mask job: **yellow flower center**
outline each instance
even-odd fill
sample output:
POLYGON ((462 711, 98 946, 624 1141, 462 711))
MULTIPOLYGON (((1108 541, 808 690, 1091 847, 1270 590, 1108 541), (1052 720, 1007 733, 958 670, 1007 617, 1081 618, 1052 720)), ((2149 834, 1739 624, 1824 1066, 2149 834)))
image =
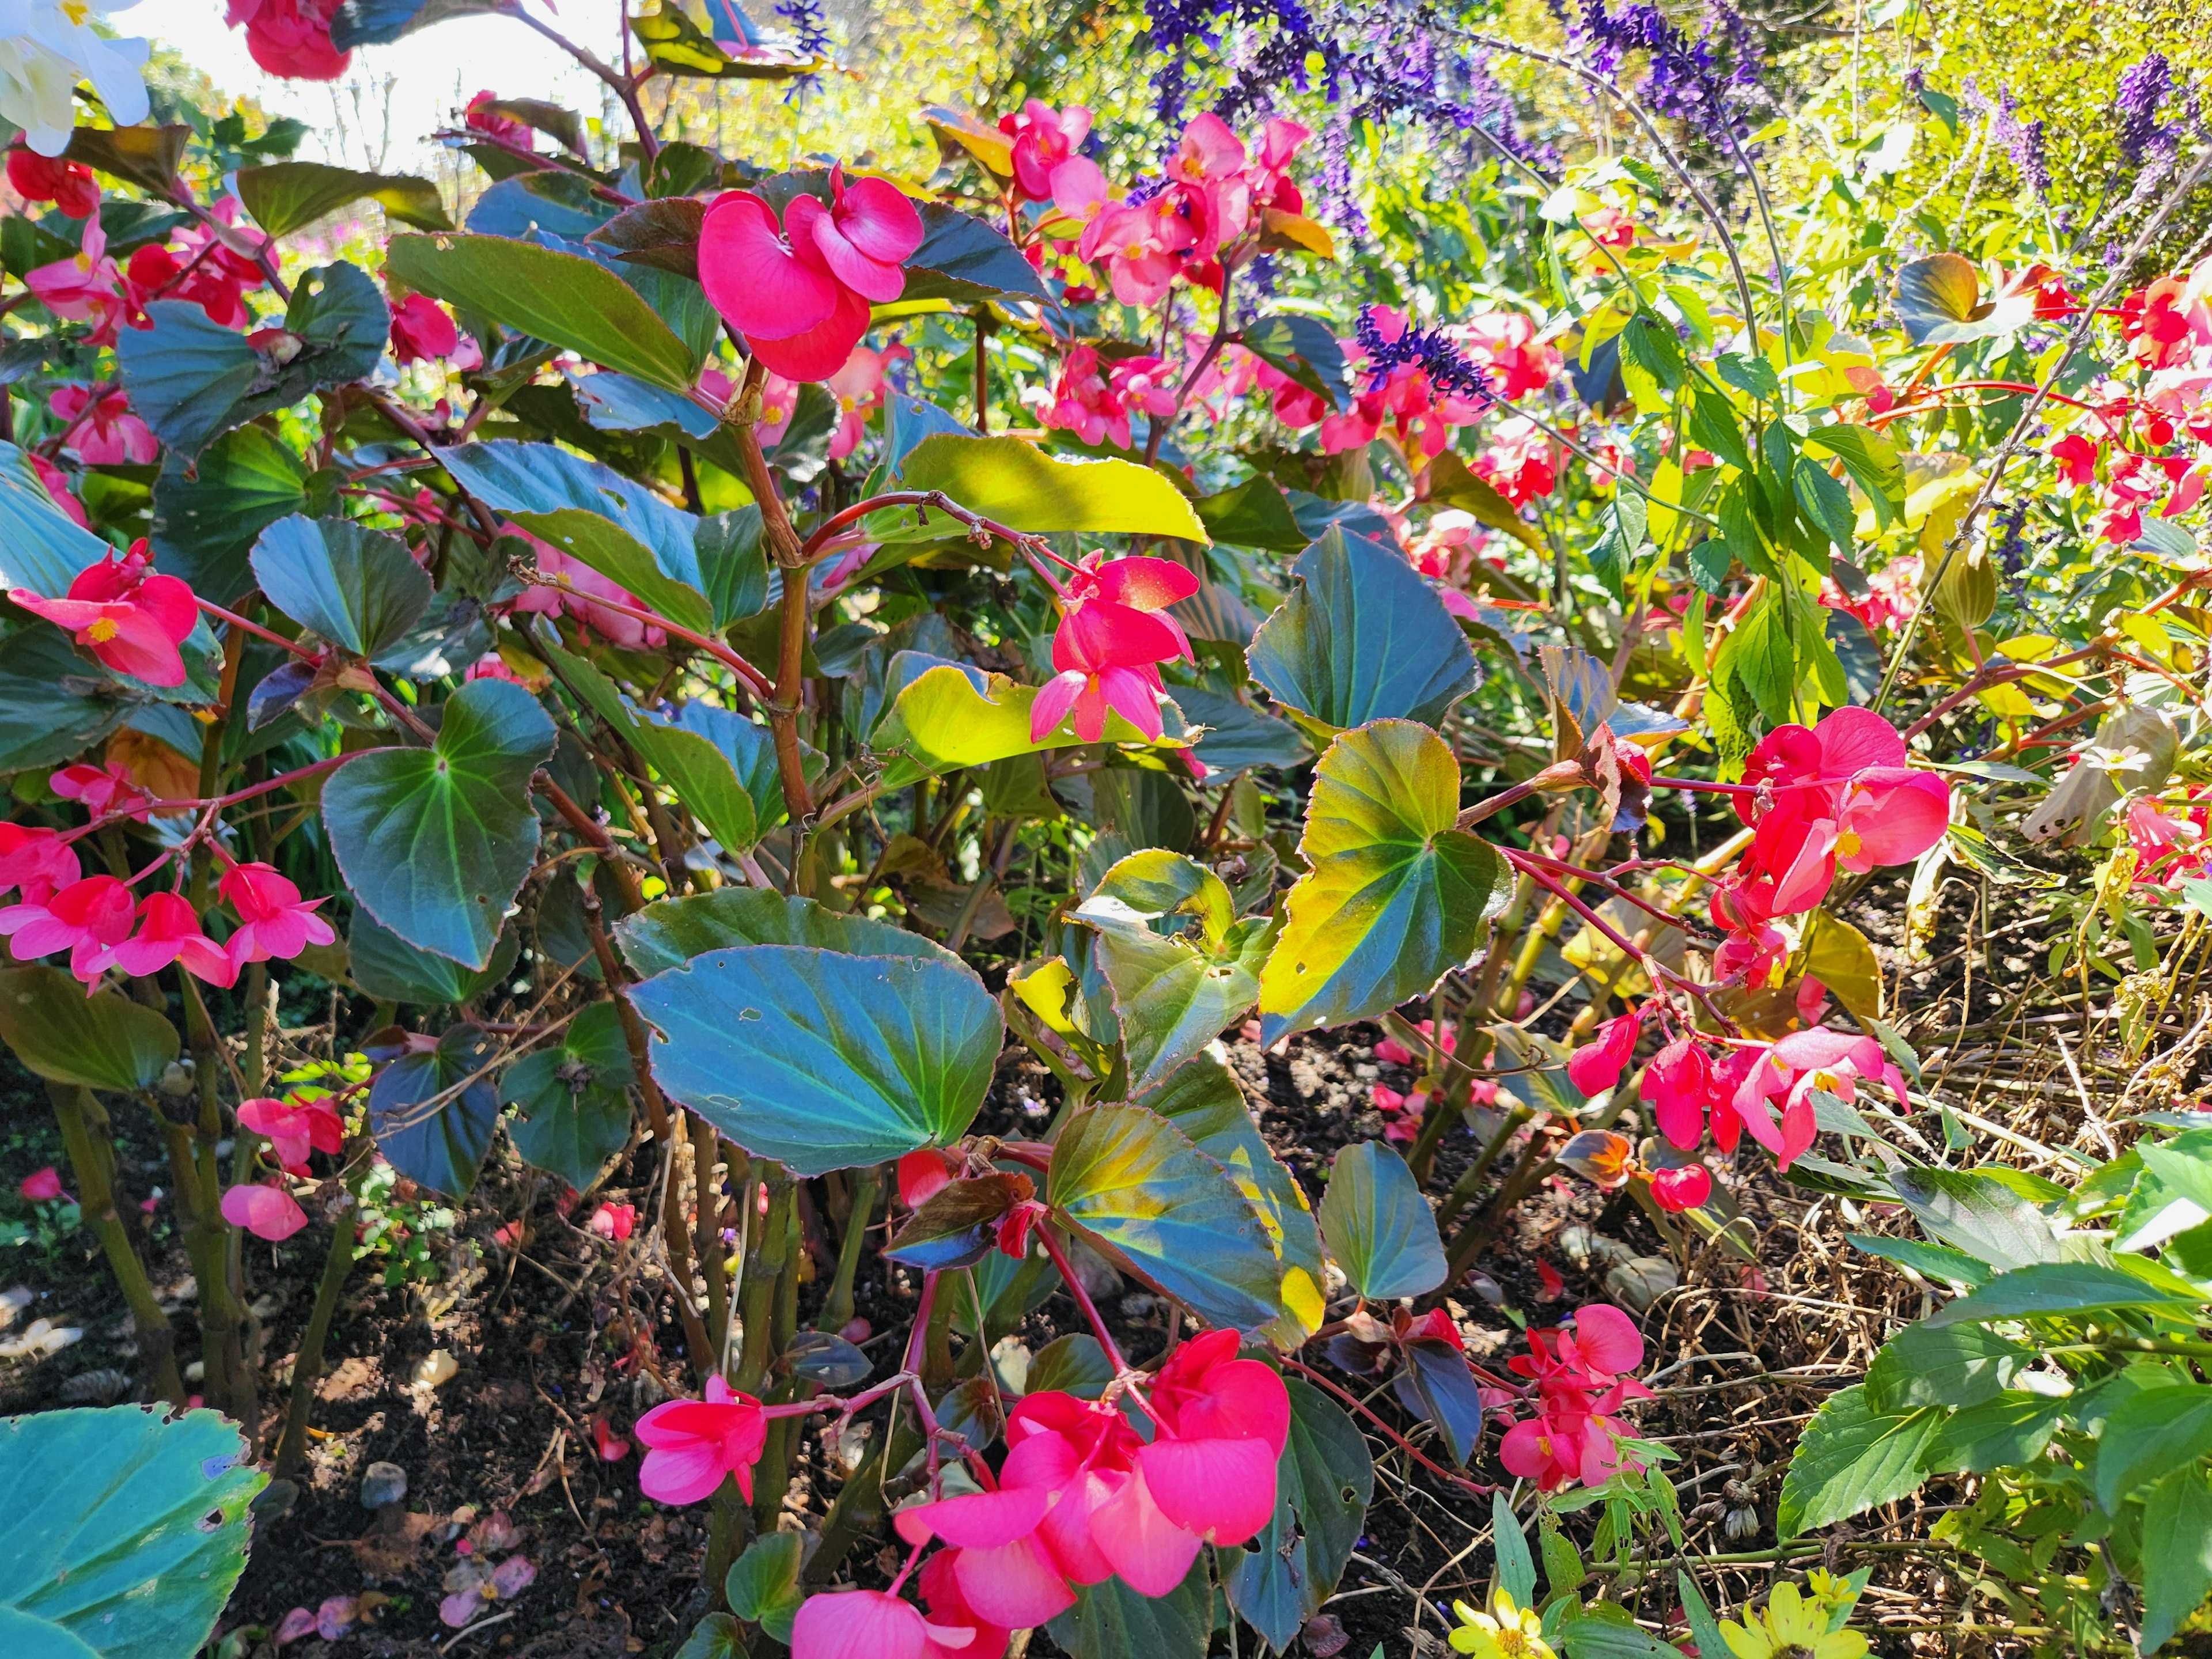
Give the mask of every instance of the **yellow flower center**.
POLYGON ((73 24, 82 26, 86 22, 90 10, 90 6, 82 0, 61 0, 59 9, 73 24))
POLYGON ((1838 835, 1834 847, 1838 855, 1848 858, 1857 855, 1861 848, 1861 838, 1857 832, 1851 830, 1844 830, 1838 835))
POLYGON ((115 638, 120 631, 118 624, 113 619, 103 617, 94 620, 85 631, 85 638, 92 643, 105 643, 115 638))
POLYGON ((1524 1633, 1517 1628, 1509 1626, 1500 1630, 1496 1638, 1499 1650, 1511 1659, 1517 1659, 1529 1652, 1528 1639, 1524 1633))
POLYGON ((1133 242, 1125 245, 1123 251, 1123 257, 1132 260, 1141 258, 1145 252, 1143 244, 1133 242))

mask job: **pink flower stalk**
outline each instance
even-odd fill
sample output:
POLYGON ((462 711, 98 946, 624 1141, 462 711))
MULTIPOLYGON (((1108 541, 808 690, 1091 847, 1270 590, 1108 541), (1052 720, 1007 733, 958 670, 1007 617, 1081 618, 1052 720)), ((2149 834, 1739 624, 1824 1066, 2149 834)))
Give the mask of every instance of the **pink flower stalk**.
POLYGON ((1052 646, 1056 677, 1039 690, 1032 708, 1032 741, 1041 742, 1073 713, 1077 736, 1085 743, 1100 741, 1109 708, 1149 738, 1157 742, 1164 729, 1158 706, 1164 691, 1157 663, 1192 654, 1187 636, 1164 608, 1198 592, 1198 578, 1173 561, 1139 556, 1098 563, 1099 555, 1086 556, 1060 600, 1063 616, 1052 646))
POLYGON ((239 968, 224 949, 204 933, 198 915, 179 893, 159 891, 149 895, 138 906, 139 927, 134 935, 109 947, 88 963, 88 970, 94 975, 113 966, 131 977, 147 977, 177 962, 204 982, 227 988, 235 983, 239 968))
POLYGON ((283 78, 331 82, 345 72, 351 53, 337 48, 331 35, 331 23, 337 9, 335 0, 230 0, 226 22, 231 28, 246 27, 248 52, 264 70, 283 78))
POLYGON ((242 1127, 267 1138, 280 1164, 290 1174, 304 1176, 309 1173, 308 1158, 311 1151, 335 1154, 343 1148, 343 1124, 327 1098, 319 1097, 304 1099, 258 1097, 240 1103, 236 1114, 242 1127))
POLYGON ((1632 1320, 1615 1307, 1587 1304, 1576 1313, 1573 1330, 1528 1331, 1529 1354, 1510 1361, 1510 1370, 1536 1382, 1536 1415, 1510 1428, 1500 1443, 1499 1460, 1510 1472, 1551 1492, 1575 1479, 1592 1486, 1602 1485, 1622 1464, 1614 1443, 1625 1431, 1611 1415, 1629 1398, 1650 1398, 1650 1391, 1626 1375, 1643 1364, 1644 1340, 1632 1320))
POLYGON ((68 1197, 57 1170, 53 1166, 46 1166, 25 1177, 19 1185, 19 1194, 25 1200, 36 1203, 50 1201, 68 1197))
POLYGON ((402 365, 417 362, 430 362, 453 356, 459 345, 459 331, 453 319, 428 295, 413 294, 391 307, 390 339, 395 360, 402 365))
POLYGON ((198 623, 198 604, 188 584, 177 577, 152 574, 149 543, 141 538, 125 555, 109 556, 78 574, 62 599, 49 599, 25 587, 10 588, 7 595, 14 604, 67 630, 105 666, 161 688, 182 684, 187 675, 179 647, 198 623))
POLYGON ((270 1242, 281 1242, 303 1229, 308 1220, 304 1211, 279 1184, 249 1183, 233 1186, 224 1192, 220 1205, 225 1220, 270 1242))
POLYGON ((1854 1102, 1861 1083, 1879 1083, 1887 1087, 1901 1104, 1907 1101, 1905 1080, 1879 1042, 1871 1036, 1852 1036, 1820 1028, 1791 1033, 1763 1050, 1753 1050, 1754 1060, 1739 1084, 1732 1101, 1735 1112, 1757 1140, 1777 1154, 1778 1166, 1784 1170, 1811 1145, 1817 1130, 1812 1092, 1820 1091, 1846 1103, 1854 1102), (1778 1126, 1771 1103, 1778 1097, 1784 1100, 1778 1126))
POLYGON ((1566 1060, 1565 1068, 1569 1080, 1585 1095, 1592 1095, 1613 1086, 1631 1060, 1641 1033, 1644 1010, 1639 1007, 1607 1021, 1599 1027, 1595 1041, 1574 1050, 1566 1060))
POLYGON ((749 191, 724 191, 708 209, 699 246, 701 280, 710 301, 768 368, 796 381, 825 380, 845 363, 869 325, 869 305, 896 300, 904 290, 903 261, 921 246, 925 233, 918 210, 894 185, 866 176, 848 183, 841 163, 831 170, 830 204, 805 193, 793 198, 781 217, 761 198, 749 191))
POLYGON ((309 945, 328 945, 335 941, 335 930, 314 912, 328 900, 302 901, 298 887, 266 863, 233 864, 218 883, 218 894, 240 917, 241 925, 230 937, 227 948, 232 963, 238 965, 270 959, 295 957, 309 945))
POLYGON ((0 935, 9 939, 11 953, 17 961, 32 961, 66 948, 70 953, 70 972, 91 990, 105 969, 97 964, 107 950, 128 936, 135 908, 130 888, 116 877, 101 874, 71 882, 42 900, 34 898, 27 889, 22 902, 0 910, 0 935))
POLYGON ((160 447, 149 427, 131 410, 127 394, 119 389, 107 390, 95 398, 92 387, 66 384, 55 389, 49 400, 50 411, 56 418, 68 423, 61 445, 87 465, 149 464, 158 456, 160 447))
POLYGON ((628 1240, 634 1230, 636 1214, 635 1206, 629 1205, 603 1205, 592 1217, 588 1224, 591 1231, 600 1237, 617 1243, 628 1240))
POLYGON ((719 1375, 708 1377, 702 1401, 672 1400, 653 1408, 635 1422, 633 1436, 648 1449, 640 1470, 640 1486, 647 1497, 672 1506, 693 1504, 711 1497, 726 1474, 734 1475, 740 1492, 748 1503, 752 1499, 752 1471, 764 1449, 766 1422, 760 1401, 731 1389, 719 1375))

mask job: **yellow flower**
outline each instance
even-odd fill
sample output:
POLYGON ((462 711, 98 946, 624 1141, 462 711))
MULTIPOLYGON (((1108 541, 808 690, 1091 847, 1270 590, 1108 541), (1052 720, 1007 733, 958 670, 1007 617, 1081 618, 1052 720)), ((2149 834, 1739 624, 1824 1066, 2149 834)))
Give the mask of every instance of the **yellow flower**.
POLYGON ((1449 1635, 1451 1647, 1460 1653, 1477 1656, 1479 1659, 1557 1659, 1553 1650, 1541 1638, 1541 1620, 1533 1609, 1517 1609, 1510 1594, 1502 1587, 1493 1591, 1489 1613, 1479 1612, 1459 1601, 1453 1605, 1462 1624, 1449 1635))
POLYGON ((1827 1607, 1820 1602, 1805 1603, 1795 1585, 1785 1583, 1776 1585, 1763 1612, 1749 1614, 1745 1622, 1723 1621, 1722 1634, 1736 1659, 1862 1659, 1868 1650, 1867 1638, 1851 1630, 1826 1632, 1827 1607))

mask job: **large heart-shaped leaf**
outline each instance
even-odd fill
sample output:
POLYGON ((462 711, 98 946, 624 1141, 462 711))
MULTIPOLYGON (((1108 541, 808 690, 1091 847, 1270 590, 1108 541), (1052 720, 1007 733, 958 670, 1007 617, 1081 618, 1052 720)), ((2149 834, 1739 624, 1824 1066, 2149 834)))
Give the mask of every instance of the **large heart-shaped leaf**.
POLYGON ((1402 556, 1332 526, 1292 566, 1300 585, 1256 631, 1247 655, 1252 677, 1279 702, 1329 727, 1347 728, 1380 719, 1407 719, 1435 726, 1476 681, 1473 648, 1442 600, 1402 556))
POLYGON ((76 574, 110 555, 110 544, 72 520, 55 505, 24 452, 12 443, 0 441, 0 592, 15 586, 27 588, 45 598, 62 598, 76 574))
POLYGON ((1132 854, 1115 865, 1074 915, 1097 931, 1099 962, 1113 990, 1133 1092, 1148 1090, 1215 1039, 1224 1027, 1242 1018, 1258 996, 1260 974, 1278 924, 1273 917, 1236 921, 1230 892, 1217 876, 1182 854, 1152 848, 1132 854), (1170 915, 1195 918, 1195 933, 1175 936, 1154 931, 1153 921, 1170 915))
POLYGON ((431 580, 403 541, 346 520, 293 516, 270 526, 258 539, 251 556, 252 574, 264 597, 277 609, 342 650, 364 658, 376 656, 404 638, 428 608, 434 591, 431 580))
POLYGON ((307 510, 310 472, 289 446, 259 426, 240 426, 215 441, 193 464, 173 452, 153 485, 152 539, 158 569, 186 580, 198 594, 231 606, 253 586, 249 553, 260 532, 280 519, 307 510))
MULTIPOLYGON (((898 472, 899 488, 943 492, 961 506, 1017 531, 1147 533, 1203 543, 1209 539, 1205 526, 1182 495, 1162 474, 1151 468, 1117 459, 1080 459, 1048 454, 1026 439, 1004 435, 943 434, 924 438, 906 455, 898 472)), ((948 533, 944 514, 901 508, 869 515, 867 533, 878 541, 938 539, 948 533)))
POLYGON ((874 957, 908 955, 956 965, 959 958, 920 934, 889 923, 830 909, 813 900, 750 888, 726 887, 711 892, 654 902, 616 924, 617 942, 631 967, 642 976, 656 975, 708 952, 734 945, 781 945, 874 957))
POLYGON ((1116 1265, 1176 1299, 1211 1324, 1256 1331, 1282 1313, 1282 1266, 1261 1217, 1220 1164, 1200 1152, 1181 1128, 1154 1112, 1127 1104, 1084 1108, 1067 1119, 1055 1141, 1047 1190, 1053 1212, 1116 1265))
POLYGON ((106 991, 87 997, 82 986, 59 969, 36 965, 0 969, 0 1036, 28 1070, 52 1081, 128 1093, 151 1086, 178 1054, 180 1044, 175 1027, 162 1014, 117 994, 106 991))
MULTIPOLYGON (((1038 688, 1017 684, 1006 676, 962 664, 939 663, 926 666, 898 689, 870 738, 871 747, 888 759, 878 778, 884 787, 898 787, 951 769, 983 766, 1012 756, 1081 744, 1069 721, 1036 744, 1030 738, 1030 712, 1038 688)), ((1151 740, 1119 714, 1109 710, 1103 736, 1107 743, 1146 744, 1151 740)), ((1164 746, 1180 748, 1188 744, 1180 709, 1171 701, 1163 705, 1164 746)), ((919 653, 900 653, 901 659, 917 659, 919 653)), ((896 682, 901 665, 894 662, 893 675, 896 682)))
POLYGON ((257 348, 236 331, 213 321, 198 302, 158 299, 148 304, 150 330, 125 329, 116 344, 122 379, 133 408, 171 449, 194 458, 221 434, 270 410, 292 406, 314 390, 361 380, 374 371, 387 342, 391 314, 383 295, 368 276, 351 264, 341 263, 310 270, 299 278, 283 325, 288 339, 257 348))
POLYGON ((1231 775, 1260 767, 1286 769, 1304 764, 1311 758, 1312 748, 1297 728, 1286 721, 1260 713, 1226 694, 1178 685, 1174 699, 1193 728, 1203 728, 1192 751, 1209 770, 1209 784, 1220 781, 1214 775, 1231 775))
POLYGON ((1024 254, 1002 234, 978 217, 927 199, 916 204, 923 223, 924 240, 904 262, 906 283, 901 301, 942 299, 969 305, 993 295, 1012 295, 1049 303, 1049 296, 1024 254))
POLYGON ((1164 1597, 1144 1596, 1116 1576, 1093 1585, 1076 1587, 1076 1603, 1054 1619, 1048 1626, 1053 1640, 1073 1659, 1205 1659, 1215 1625, 1213 1593, 1206 1553, 1201 1551, 1182 1584, 1164 1597))
POLYGON ((1333 1594, 1361 1534, 1374 1483, 1372 1459, 1359 1428, 1333 1401, 1300 1377, 1285 1379, 1291 1406, 1290 1432, 1277 1468, 1275 1512, 1267 1527, 1243 1551, 1222 1551, 1224 1588, 1231 1605, 1279 1653, 1286 1651, 1302 1627, 1333 1594))
POLYGON ((252 1524, 247 1506, 268 1481, 234 1425, 216 1411, 201 1409, 171 1417, 160 1408, 126 1405, 103 1409, 57 1410, 0 1419, 0 1488, 16 1495, 0 1520, 0 1616, 13 1650, 40 1659, 184 1659, 205 1644, 245 1565, 252 1524))
POLYGON ((1435 1217, 1403 1159, 1376 1141, 1348 1144, 1337 1153, 1319 1210, 1320 1224, 1332 1256, 1353 1289, 1364 1297, 1385 1301, 1425 1293, 1443 1283, 1448 1270, 1435 1217))
POLYGON ((710 951, 631 988, 629 996, 657 1031, 650 1063, 663 1088, 741 1146, 807 1176, 890 1159, 927 1146, 951 1144, 964 1133, 989 1086, 1004 1029, 996 1001, 969 969, 939 957, 848 954, 822 948, 763 944, 710 951))
POLYGON ((398 1172, 441 1194, 459 1200, 472 1189, 499 1118, 498 1096, 487 1074, 495 1054, 482 1028, 465 1022, 447 1029, 431 1049, 404 1051, 378 1073, 368 1093, 368 1125, 379 1151, 398 1172))
POLYGON ((1445 972, 1468 961, 1512 884, 1504 862, 1486 842, 1456 828, 1459 766, 1443 740, 1425 726, 1384 720, 1339 736, 1319 761, 1300 847, 1309 867, 1285 900, 1289 920, 1261 976, 1263 1040, 1271 1045, 1289 1033, 1375 1016, 1431 988, 1445 972))
POLYGON ((520 1155, 534 1167, 549 1171, 579 1190, 587 1190, 628 1139, 631 1115, 626 1090, 635 1080, 634 1067, 615 1005, 599 1001, 582 1009, 562 1033, 561 1042, 536 1050, 509 1066, 501 1080, 501 1097, 522 1114, 509 1127, 510 1139, 520 1155))
POLYGON ((632 286, 592 258, 507 238, 466 234, 393 237, 386 251, 386 271, 404 283, 637 379, 680 392, 690 388, 699 372, 700 359, 632 286))
POLYGON ((533 863, 540 831, 529 795, 532 774, 552 752, 555 732, 544 711, 519 685, 493 678, 468 682, 445 703, 434 744, 428 750, 385 750, 362 755, 339 769, 325 785, 322 805, 331 849, 348 885, 379 922, 412 945, 479 969, 489 963, 508 906, 533 863))
POLYGON ((363 993, 379 1000, 436 1006, 457 1005, 471 1000, 513 968, 520 944, 513 928, 504 931, 488 965, 476 969, 444 956, 416 948, 376 922, 365 910, 356 910, 348 933, 347 973, 363 993))
POLYGON ((435 452, 456 482, 486 505, 614 581, 679 624, 702 630, 716 624, 698 561, 696 520, 664 501, 646 485, 553 446, 501 441, 447 447, 435 452))
POLYGON ((0 772, 55 766, 71 762, 125 721, 133 705, 117 695, 122 683, 72 648, 69 636, 52 628, 32 628, 0 639, 0 772))
POLYGON ((420 177, 360 172, 312 161, 289 161, 238 170, 232 177, 232 186, 257 222, 271 235, 281 236, 320 219, 356 200, 375 199, 390 218, 420 229, 449 231, 452 228, 434 182, 420 177))

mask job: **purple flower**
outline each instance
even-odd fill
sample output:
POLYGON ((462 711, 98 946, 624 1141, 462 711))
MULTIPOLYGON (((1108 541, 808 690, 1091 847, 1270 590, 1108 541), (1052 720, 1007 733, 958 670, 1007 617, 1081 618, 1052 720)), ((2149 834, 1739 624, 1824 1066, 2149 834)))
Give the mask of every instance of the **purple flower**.
POLYGON ((1731 104, 1729 91, 1756 87, 1760 60, 1747 24, 1730 8, 1714 0, 1699 39, 1694 41, 1669 21, 1656 0, 1628 0, 1617 13, 1608 10, 1604 0, 1581 0, 1581 11, 1572 26, 1595 70, 1613 76, 1627 52, 1638 52, 1648 57, 1648 74, 1642 89, 1644 99, 1658 113, 1681 120, 1700 131, 1717 148, 1728 150, 1749 131, 1748 123, 1731 104), (1735 63, 1724 74, 1716 41, 1724 42, 1735 63))
MULTIPOLYGON (((792 27, 797 50, 808 57, 827 58, 831 44, 822 0, 778 0, 774 12, 792 27)), ((796 77, 784 96, 787 103, 819 84, 819 75, 811 72, 796 77)))
POLYGON ((2152 146, 2167 134, 2155 122, 2160 106, 2172 86, 2171 64, 2163 54, 2153 52, 2125 70, 2120 76, 2116 94, 2116 109, 2119 118, 2118 140, 2121 155, 2130 166, 2139 166, 2152 146))
POLYGON ((1371 390, 1400 365, 1414 364, 1425 370, 1431 387, 1439 393, 1461 395, 1485 404, 1496 401, 1485 371, 1462 355, 1440 328, 1423 329, 1408 323, 1395 339, 1385 339, 1372 307, 1364 307, 1356 328, 1357 339, 1367 352, 1366 369, 1371 390))

